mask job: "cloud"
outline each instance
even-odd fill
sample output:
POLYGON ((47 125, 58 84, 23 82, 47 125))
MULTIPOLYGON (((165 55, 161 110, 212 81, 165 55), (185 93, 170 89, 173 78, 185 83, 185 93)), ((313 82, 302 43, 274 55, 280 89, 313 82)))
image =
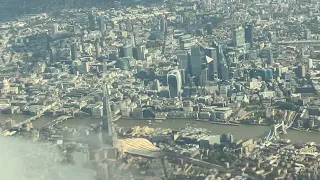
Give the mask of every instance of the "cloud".
POLYGON ((56 147, 50 144, 46 144, 28 141, 17 138, 0 137, 0 179, 19 180, 62 180, 66 179, 71 180, 94 180, 95 172, 91 170, 82 168, 82 164, 80 162, 74 166, 65 165, 61 165, 60 162, 62 158, 60 153, 56 147))

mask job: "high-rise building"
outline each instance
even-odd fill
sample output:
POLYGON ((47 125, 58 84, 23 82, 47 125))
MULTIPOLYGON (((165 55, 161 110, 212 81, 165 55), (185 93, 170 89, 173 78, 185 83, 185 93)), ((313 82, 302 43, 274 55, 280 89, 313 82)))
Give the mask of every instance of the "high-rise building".
POLYGON ((251 24, 247 24, 245 27, 245 42, 250 44, 250 47, 253 47, 254 40, 253 29, 253 25, 251 24))
POLYGON ((230 79, 229 76, 229 69, 226 63, 223 63, 219 66, 221 66, 221 78, 219 79, 225 80, 229 80, 230 79))
POLYGON ((133 50, 131 45, 126 45, 124 46, 119 48, 119 57, 131 57, 129 58, 133 57, 133 50))
POLYGON ((101 51, 101 49, 98 39, 95 43, 95 47, 96 57, 97 58, 101 57, 101 53, 100 55, 101 51))
POLYGON ((214 80, 216 75, 218 72, 218 64, 217 49, 215 48, 210 48, 212 47, 205 49, 206 56, 210 57, 212 59, 209 63, 207 60, 208 66, 208 80, 212 81, 213 80, 214 80))
POLYGON ((195 45, 191 47, 191 59, 190 63, 191 67, 191 72, 192 76, 199 76, 201 74, 202 68, 202 62, 200 48, 198 45, 195 45))
POLYGON ((274 63, 273 56, 273 52, 271 48, 268 48, 267 51, 267 55, 266 53, 267 59, 267 64, 269 65, 273 65, 274 63))
POLYGON ((206 30, 208 35, 212 35, 213 31, 213 26, 211 22, 210 22, 206 24, 206 30))
POLYGON ((232 42, 233 40, 233 45, 237 47, 238 46, 244 46, 245 44, 245 33, 243 28, 241 27, 239 27, 233 30, 232 42))
POLYGON ((145 45, 140 45, 137 52, 137 59, 140 60, 145 60, 146 56, 145 58, 146 52, 145 54, 146 49, 145 45))
POLYGON ((73 60, 77 60, 78 59, 77 44, 76 42, 75 42, 71 44, 71 59, 73 60))
POLYGON ((189 73, 189 58, 188 51, 186 50, 178 50, 176 53, 179 65, 180 70, 181 69, 184 69, 186 73, 189 73))
POLYGON ((132 50, 133 54, 133 58, 137 60, 138 58, 138 48, 137 47, 133 47, 132 50))
POLYGON ((202 70, 199 80, 199 85, 203 87, 206 85, 208 78, 208 69, 206 68, 202 70))
POLYGON ((131 37, 131 42, 130 42, 133 48, 136 47, 136 39, 134 34, 131 34, 130 39, 131 37))
POLYGON ((89 13, 88 17, 89 25, 88 23, 89 27, 90 30, 95 30, 96 26, 96 18, 94 14, 93 13, 89 13))
POLYGON ((311 36, 311 31, 309 29, 305 29, 304 32, 304 38, 305 40, 309 40, 311 36))
POLYGON ((182 85, 184 85, 186 82, 186 73, 185 69, 179 69, 180 72, 182 85))
POLYGON ((50 61, 52 62, 56 62, 57 58, 56 55, 57 57, 56 53, 56 50, 53 46, 50 50, 50 61))
POLYGON ((59 24, 55 23, 53 29, 53 34, 57 34, 59 31, 59 24))
POLYGON ((304 65, 299 65, 296 70, 296 74, 298 78, 305 78, 306 74, 306 69, 304 65))
POLYGON ((105 20, 103 16, 99 16, 98 20, 99 30, 102 32, 106 31, 106 25, 105 20))
POLYGON ((308 70, 311 70, 313 67, 313 60, 312 59, 308 59, 308 63, 307 64, 308 70))
POLYGON ((174 70, 170 71, 167 75, 167 82, 169 89, 169 94, 171 98, 177 97, 181 96, 180 95, 182 84, 181 75, 179 71, 180 70, 174 70))
POLYGON ((160 31, 164 33, 168 32, 167 31, 167 21, 165 15, 161 15, 160 18, 160 31))

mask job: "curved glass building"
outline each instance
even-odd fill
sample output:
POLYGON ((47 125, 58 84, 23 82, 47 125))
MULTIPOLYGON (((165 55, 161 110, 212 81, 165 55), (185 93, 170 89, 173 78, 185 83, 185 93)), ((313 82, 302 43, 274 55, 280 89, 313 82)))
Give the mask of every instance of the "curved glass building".
POLYGON ((178 70, 174 70, 170 71, 167 75, 167 82, 169 89, 169 94, 171 98, 178 97, 179 97, 179 94, 181 90, 182 85, 182 81, 180 71, 178 70))

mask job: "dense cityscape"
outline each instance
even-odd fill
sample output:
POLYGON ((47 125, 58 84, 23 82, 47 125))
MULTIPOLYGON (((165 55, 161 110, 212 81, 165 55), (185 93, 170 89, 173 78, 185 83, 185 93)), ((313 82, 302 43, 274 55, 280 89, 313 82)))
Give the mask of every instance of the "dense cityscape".
POLYGON ((319 142, 310 142, 311 136, 315 139, 320 135, 320 99, 318 95, 320 88, 320 3, 316 0, 189 0, 175 1, 171 0, 147 1, 83 0, 25 1, 0 1, 0 103, 2 136, 0 152, 7 155, 0 158, 2 162, 1 169, 8 169, 0 177, 12 180, 50 179, 143 180, 210 180, 275 179, 298 180, 306 179, 315 180, 320 179, 319 142), (267 130, 249 138, 237 137, 237 133, 249 134, 251 129, 265 126, 267 130), (302 142, 290 138, 290 133, 307 134, 302 142), (214 131, 213 127, 222 129, 219 133, 214 131), (11 170, 10 166, 21 171, 11 170))

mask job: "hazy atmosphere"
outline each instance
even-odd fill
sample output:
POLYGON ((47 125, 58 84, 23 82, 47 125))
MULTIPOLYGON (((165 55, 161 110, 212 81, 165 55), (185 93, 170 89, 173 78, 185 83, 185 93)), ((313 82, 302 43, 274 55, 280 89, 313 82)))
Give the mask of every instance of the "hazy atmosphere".
POLYGON ((265 179, 320 180, 320 15, 320 0, 97 0, 0 0, 0 137, 0 157, 0 180, 162 180, 265 179))
POLYGON ((60 164, 61 156, 53 145, 34 143, 28 142, 21 140, 13 138, 5 138, 1 137, 0 140, 1 147, 0 150, 0 179, 19 180, 62 180, 66 179, 71 180, 91 180, 93 176, 93 172, 87 169, 84 169, 80 166, 64 166, 60 164))

